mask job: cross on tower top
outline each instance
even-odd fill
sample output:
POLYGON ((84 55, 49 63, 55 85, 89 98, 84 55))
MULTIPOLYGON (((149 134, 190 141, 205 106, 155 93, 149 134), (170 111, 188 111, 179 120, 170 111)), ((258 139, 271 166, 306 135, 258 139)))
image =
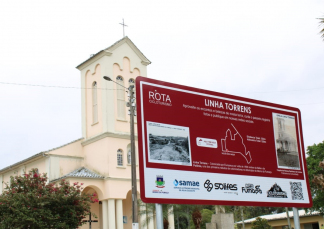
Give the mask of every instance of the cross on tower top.
POLYGON ((125 37, 125 31, 124 30, 125 26, 129 27, 125 24, 124 23, 124 18, 122 23, 118 23, 121 24, 123 27, 123 37, 125 37))

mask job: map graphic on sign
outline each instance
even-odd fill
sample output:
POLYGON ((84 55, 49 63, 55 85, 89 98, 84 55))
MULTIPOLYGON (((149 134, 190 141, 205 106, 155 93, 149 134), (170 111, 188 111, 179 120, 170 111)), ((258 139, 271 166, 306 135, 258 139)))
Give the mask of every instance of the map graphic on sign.
POLYGON ((248 164, 250 164, 252 160, 252 158, 250 152, 246 150, 246 146, 245 145, 242 137, 234 126, 235 125, 231 124, 235 132, 233 135, 231 129, 227 129, 225 138, 223 139, 221 139, 222 148, 222 152, 230 153, 234 153, 241 154, 246 160, 248 164))

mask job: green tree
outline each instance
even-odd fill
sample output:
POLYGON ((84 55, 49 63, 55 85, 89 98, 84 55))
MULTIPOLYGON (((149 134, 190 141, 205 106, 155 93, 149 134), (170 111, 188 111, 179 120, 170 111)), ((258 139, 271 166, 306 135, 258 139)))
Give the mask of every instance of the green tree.
MULTIPOLYGON (((214 209, 214 206, 210 205, 191 205, 169 204, 163 204, 162 206, 163 210, 164 226, 166 222, 170 213, 174 215, 174 225, 176 229, 194 229, 195 225, 192 218, 192 214, 195 209, 199 209, 202 217, 202 220, 200 224, 202 229, 206 229, 206 223, 211 223, 211 215, 215 212, 210 209, 214 209)), ((138 202, 139 210, 139 216, 144 216, 145 220, 141 222, 141 225, 144 226, 148 225, 151 220, 153 220, 156 214, 155 211, 155 204, 144 203, 139 198, 138 202)))
POLYGON ((37 170, 33 169, 27 174, 23 176, 10 177, 10 184, 6 184, 6 187, 2 195, 0 195, 0 229, 9 228, 23 229, 28 228, 32 229, 55 228, 76 228, 84 223, 82 221, 90 212, 90 203, 99 201, 95 197, 82 193, 82 184, 75 183, 71 186, 68 181, 62 180, 60 181, 59 185, 50 184, 46 184, 48 178, 47 178, 46 174, 38 174, 37 170))
POLYGON ((307 165, 310 187, 313 200, 313 207, 310 209, 320 211, 323 215, 324 213, 324 177, 323 179, 324 171, 324 165, 323 161, 324 157, 324 141, 320 143, 316 145, 316 144, 307 147, 307 152, 306 152, 308 156, 306 160, 307 161, 307 165))
POLYGON ((269 224, 267 220, 259 217, 258 217, 250 224, 252 225, 251 229, 270 229, 272 228, 270 224, 269 224))
MULTIPOLYGON (((243 218, 246 219, 254 218, 260 216, 264 215, 275 214, 283 212, 285 212, 285 208, 283 207, 264 207, 246 206, 242 206, 243 210, 243 218)), ((234 216, 234 221, 237 222, 242 220, 242 216, 241 214, 240 207, 232 206, 226 206, 226 212, 233 212, 234 216)))
POLYGON ((178 204, 173 206, 173 212, 175 219, 175 228, 180 229, 185 229, 190 228, 190 223, 192 208, 193 205, 180 205, 178 204))
POLYGON ((201 225, 201 229, 206 229, 206 223, 211 223, 211 219, 213 214, 214 214, 214 211, 213 211, 205 208, 201 210, 202 220, 201 225))

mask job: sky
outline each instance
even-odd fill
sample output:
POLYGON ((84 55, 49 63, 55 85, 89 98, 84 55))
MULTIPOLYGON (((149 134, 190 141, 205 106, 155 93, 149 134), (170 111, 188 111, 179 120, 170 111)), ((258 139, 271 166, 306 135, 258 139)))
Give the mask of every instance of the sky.
POLYGON ((162 1, 104 0, 57 0, 53 1, 33 0, 0 1, 0 129, 0 169, 36 154, 66 144, 81 137, 81 91, 80 72, 75 67, 94 54, 108 47, 123 37, 123 28, 120 24, 125 19, 125 33, 152 63, 148 68, 148 77, 169 82, 300 108, 301 112, 305 147, 322 142, 324 138, 324 42, 320 35, 319 18, 324 16, 324 0, 224 0, 182 1, 166 0, 162 1))

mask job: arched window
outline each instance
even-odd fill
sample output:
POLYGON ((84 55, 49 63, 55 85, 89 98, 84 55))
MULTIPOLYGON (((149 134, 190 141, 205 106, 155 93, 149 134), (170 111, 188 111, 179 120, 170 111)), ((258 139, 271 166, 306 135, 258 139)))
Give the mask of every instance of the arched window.
POLYGON ((92 87, 92 111, 93 119, 93 123, 97 123, 98 121, 98 112, 97 95, 97 82, 93 82, 92 87))
POLYGON ((123 151, 120 149, 118 149, 117 152, 117 166, 123 166, 123 151))
POLYGON ((125 107, 125 94, 124 81, 122 77, 121 76, 117 76, 116 78, 117 86, 117 118, 122 119, 126 119, 125 114, 126 116, 125 107))
POLYGON ((135 85, 135 80, 132 78, 130 78, 129 81, 129 85, 135 85))

